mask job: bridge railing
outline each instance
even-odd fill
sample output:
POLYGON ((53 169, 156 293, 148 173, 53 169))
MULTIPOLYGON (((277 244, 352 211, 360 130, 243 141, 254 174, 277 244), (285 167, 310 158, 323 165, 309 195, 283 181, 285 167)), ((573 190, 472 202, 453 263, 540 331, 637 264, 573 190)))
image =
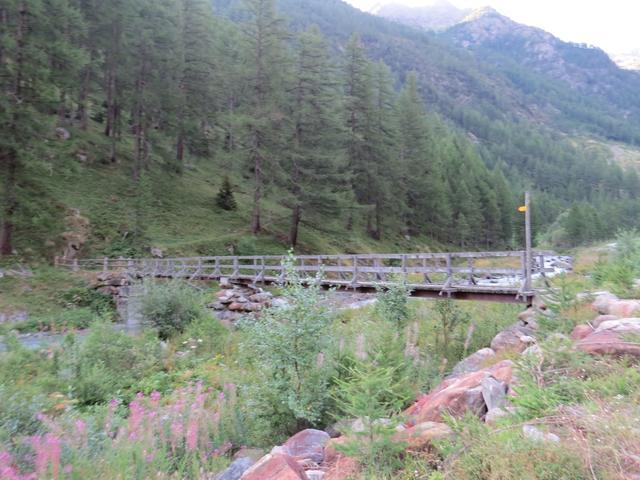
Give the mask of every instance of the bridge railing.
MULTIPOLYGON (((492 281, 502 288, 509 286, 518 287, 520 292, 524 292, 527 268, 534 274, 543 274, 551 270, 545 268, 544 258, 552 252, 534 251, 532 265, 527 266, 525 251, 505 251, 501 252, 472 252, 338 255, 302 255, 294 257, 292 267, 303 280, 311 281, 320 274, 323 283, 339 286, 359 286, 382 285, 402 280, 411 285, 437 288, 444 291, 462 286, 491 289, 492 281)), ((288 256, 278 255, 253 255, 249 256, 218 256, 163 258, 102 258, 69 260, 56 258, 56 265, 75 270, 105 271, 124 270, 133 276, 142 277, 209 279, 227 278, 255 282, 282 282, 287 274, 284 264, 288 256)))

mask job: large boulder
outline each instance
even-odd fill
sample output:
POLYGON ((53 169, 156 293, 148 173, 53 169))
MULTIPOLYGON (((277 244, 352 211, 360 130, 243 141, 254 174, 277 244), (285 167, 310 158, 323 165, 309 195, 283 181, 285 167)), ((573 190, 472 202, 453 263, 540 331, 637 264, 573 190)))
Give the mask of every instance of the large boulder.
POLYGON ((598 295, 592 304, 592 306, 596 311, 602 315, 611 315, 622 318, 633 316, 635 313, 640 312, 640 300, 620 300, 615 295, 608 293, 603 293, 598 295))
POLYGON ((215 477, 215 480, 239 480, 242 476, 255 462, 250 458, 246 457, 242 457, 237 459, 233 461, 225 471, 215 477))
POLYGON ((610 320, 600 323, 596 330, 597 332, 606 331, 619 332, 617 333, 627 332, 636 333, 640 336, 640 318, 622 318, 620 319, 610 320))
POLYGON ((585 324, 581 324, 576 326, 573 330, 571 334, 571 339, 575 341, 581 340, 589 335, 594 332, 594 327, 585 324))
POLYGON ((498 380, 492 376, 489 376, 482 379, 481 386, 481 392, 484 403, 488 411, 505 406, 508 386, 505 382, 498 380))
POLYGON ((613 330, 606 330, 595 331, 582 339, 576 343, 578 349, 587 353, 595 355, 610 355, 621 356, 628 355, 640 357, 640 343, 631 341, 625 338, 625 332, 617 332, 613 330))
POLYGON ((465 374, 477 371, 487 366, 488 363, 494 358, 496 354, 494 350, 490 348, 483 348, 472 354, 458 363, 452 370, 450 377, 458 377, 465 374))
POLYGON ((286 453, 298 460, 304 460, 308 459, 318 464, 322 463, 324 456, 324 448, 330 439, 330 435, 324 431, 312 429, 306 429, 296 434, 287 440, 283 445, 286 453))
POLYGON ((601 314, 608 314, 610 304, 619 300, 617 296, 608 292, 600 292, 596 297, 592 304, 592 308, 596 311, 601 314))
POLYGON ((599 327, 601 323, 611 320, 618 320, 616 319, 620 318, 614 315, 599 315, 591 322, 590 323, 591 325, 594 329, 599 327))
POLYGON ((469 410, 481 416, 487 411, 482 389, 482 383, 485 378, 492 377, 508 386, 512 382, 513 372, 513 362, 509 360, 504 360, 490 367, 456 378, 447 379, 429 393, 424 395, 404 412, 408 419, 407 426, 409 427, 427 421, 440 422, 444 413, 456 416, 460 416, 469 410))
POLYGON ((304 470, 296 461, 293 457, 283 454, 268 454, 263 457, 240 477, 243 480, 309 480, 304 470))
POLYGON ((359 465, 356 459, 347 456, 342 453, 336 448, 349 442, 349 438, 345 436, 340 437, 331 439, 327 444, 325 448, 325 456, 323 466, 326 470, 326 474, 323 480, 344 480, 355 477, 359 470, 359 465))
POLYGON ((497 353, 504 351, 515 351, 520 353, 527 349, 530 346, 535 343, 535 338, 533 337, 534 329, 520 320, 519 322, 497 334, 491 342, 491 348, 497 353))

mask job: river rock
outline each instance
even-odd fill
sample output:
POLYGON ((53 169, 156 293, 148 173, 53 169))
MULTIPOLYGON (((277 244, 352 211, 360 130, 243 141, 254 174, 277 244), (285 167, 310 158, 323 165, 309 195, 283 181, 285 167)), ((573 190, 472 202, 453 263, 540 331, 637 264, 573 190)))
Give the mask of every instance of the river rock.
POLYGON ((293 457, 283 454, 267 454, 240 476, 241 480, 309 480, 303 468, 297 463, 293 457))

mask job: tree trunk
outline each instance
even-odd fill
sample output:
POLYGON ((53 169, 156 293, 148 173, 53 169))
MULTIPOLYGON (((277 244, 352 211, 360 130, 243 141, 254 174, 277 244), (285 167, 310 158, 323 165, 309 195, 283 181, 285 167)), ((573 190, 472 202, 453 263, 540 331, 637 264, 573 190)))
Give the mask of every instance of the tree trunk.
POLYGON ((176 154, 177 170, 182 171, 182 169, 184 158, 184 133, 182 128, 180 128, 177 138, 176 150, 176 154))
POLYGON ((379 202, 376 202, 375 211, 375 215, 376 227, 374 233, 374 239, 379 240, 381 239, 382 235, 382 211, 381 206, 379 202))
POLYGON ((91 61, 90 65, 86 66, 83 78, 81 89, 79 96, 78 115, 80 122, 80 128, 85 132, 88 128, 88 103, 89 91, 91 79, 91 61))
MULTIPOLYGON (((11 147, 0 158, 6 166, 5 191, 5 205, 2 226, 0 233, 0 255, 7 256, 13 253, 14 216, 18 207, 18 202, 16 189, 18 162, 17 152, 11 147)), ((17 102, 22 101, 22 91, 24 60, 24 35, 27 30, 28 11, 26 2, 22 1, 19 7, 19 19, 15 37, 17 50, 16 54, 15 77, 13 96, 17 102)), ((12 139, 16 141, 18 130, 18 117, 17 112, 21 105, 17 104, 14 107, 10 130, 12 139)))
POLYGON ((254 199, 254 206, 252 216, 252 223, 251 230, 254 235, 259 233, 262 229, 261 222, 261 211, 262 189, 262 159, 259 152, 256 152, 255 159, 255 176, 254 199))
POLYGON ((289 239, 289 243, 291 247, 297 246, 299 226, 301 220, 302 210, 301 205, 296 205, 292 210, 291 224, 290 228, 289 239))
POLYGON ((2 227, 0 234, 0 255, 5 256, 11 255, 13 251, 14 215, 18 205, 15 186, 16 184, 17 162, 15 152, 11 152, 6 155, 7 169, 5 184, 5 204, 2 227))

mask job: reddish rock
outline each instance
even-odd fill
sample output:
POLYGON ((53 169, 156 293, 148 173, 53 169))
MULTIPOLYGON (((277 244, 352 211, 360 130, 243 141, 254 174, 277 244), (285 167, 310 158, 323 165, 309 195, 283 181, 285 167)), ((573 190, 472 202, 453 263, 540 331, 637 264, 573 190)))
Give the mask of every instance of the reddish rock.
POLYGON ((313 429, 306 429, 296 434, 287 440, 283 445, 286 452, 297 460, 309 459, 318 464, 322 462, 324 458, 324 448, 331 438, 326 432, 313 429))
POLYGON ((620 319, 610 320, 602 322, 595 331, 602 331, 606 330, 613 331, 619 333, 626 332, 635 333, 640 335, 640 318, 622 318, 620 319))
POLYGON ((346 480, 358 477, 359 467, 358 461, 350 457, 342 456, 333 463, 333 464, 329 466, 323 480, 346 480))
POLYGON ((640 301, 636 300, 620 300, 616 298, 612 298, 608 297, 604 298, 599 297, 593 304, 594 308, 601 314, 606 315, 613 315, 621 318, 632 317, 635 313, 640 312, 640 301))
POLYGON ((577 348, 589 354, 604 355, 614 355, 618 356, 629 355, 640 357, 640 345, 636 342, 629 342, 624 339, 624 333, 621 334, 611 330, 603 330, 594 332, 582 339, 577 344, 577 348))
POLYGON ((582 324, 576 326, 573 330, 571 334, 571 339, 575 341, 581 340, 590 334, 594 332, 594 328, 589 325, 582 324))
POLYGON ((438 422, 442 420, 442 414, 446 412, 454 416, 459 416, 470 410, 475 412, 482 401, 483 406, 481 383, 484 379, 491 376, 507 385, 511 384, 513 373, 513 362, 505 360, 488 368, 456 378, 452 378, 444 381, 430 393, 423 396, 404 412, 409 419, 408 426, 428 421, 438 422))
POLYGON ((336 461, 344 455, 336 448, 349 442, 349 438, 346 436, 341 436, 339 437, 330 439, 327 443, 324 450, 324 464, 332 464, 336 462, 336 461))
POLYGON ((438 422, 423 422, 406 429, 394 435, 394 440, 400 442, 406 442, 408 447, 415 449, 422 449, 427 447, 435 440, 440 440, 452 437, 454 432, 448 425, 438 422))
POLYGON ((241 480, 309 480, 303 469, 295 460, 293 457, 282 454, 268 454, 262 458, 242 475, 241 480))

